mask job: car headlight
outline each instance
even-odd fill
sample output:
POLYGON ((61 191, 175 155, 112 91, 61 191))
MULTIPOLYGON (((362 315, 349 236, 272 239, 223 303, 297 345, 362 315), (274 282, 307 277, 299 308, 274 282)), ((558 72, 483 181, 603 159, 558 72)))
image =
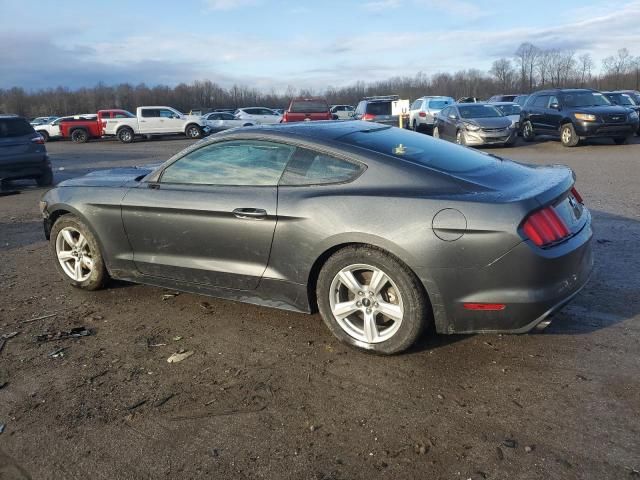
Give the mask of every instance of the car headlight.
POLYGON ((479 129, 481 128, 476 125, 468 123, 465 123, 463 124, 465 128, 466 129, 470 131, 476 131, 481 130, 479 129))
POLYGON ((596 116, 592 114, 576 113, 574 115, 577 120, 588 121, 596 121, 596 116))

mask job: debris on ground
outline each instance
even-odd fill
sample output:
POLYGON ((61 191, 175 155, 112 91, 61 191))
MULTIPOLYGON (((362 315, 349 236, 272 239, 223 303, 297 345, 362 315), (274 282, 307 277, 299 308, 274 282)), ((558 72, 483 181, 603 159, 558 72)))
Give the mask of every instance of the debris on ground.
POLYGON ((37 336, 36 339, 37 342, 44 342, 55 341, 64 339, 69 338, 76 338, 93 335, 93 331, 83 326, 73 328, 67 331, 60 331, 53 333, 45 333, 37 336))
POLYGON ((427 453, 430 449, 430 445, 429 443, 425 444, 424 442, 418 442, 414 444, 414 452, 419 455, 423 455, 427 453))
POLYGON ((66 347, 60 347, 62 348, 57 348, 57 349, 49 353, 48 356, 51 358, 60 358, 64 357, 64 352, 66 349, 66 347))
POLYGON ((134 410, 139 407, 145 404, 148 401, 145 399, 141 399, 133 404, 127 407, 126 407, 128 411, 134 410))
POLYGON ((179 295, 181 293, 177 292, 169 292, 171 293, 167 293, 163 294, 162 299, 164 301, 169 300, 167 299, 173 298, 179 295))
POLYGON ((503 446, 504 446, 508 448, 515 448, 517 447, 517 443, 515 440, 511 439, 506 439, 502 442, 503 446))
POLYGON ((163 405, 176 395, 177 394, 171 393, 155 401, 152 405, 153 407, 157 408, 163 405))
POLYGON ((6 425, 4 423, 0 423, 0 434, 4 432, 6 425))
POLYGON ((194 354, 194 351, 186 351, 182 350, 180 351, 175 353, 170 356, 167 360, 168 363, 177 363, 182 361, 188 358, 194 354))
POLYGON ((528 446, 528 445, 524 447, 524 451, 527 453, 531 453, 532 452, 534 448, 533 446, 528 446))
POLYGON ((179 341, 183 339, 183 337, 181 336, 175 336, 174 338, 173 336, 173 341, 179 341))
POLYGON ((207 314, 211 314, 213 312, 213 308, 211 304, 209 302, 203 301, 204 302, 200 302, 199 305, 207 314))
POLYGON ((24 319, 21 323, 25 324, 54 317, 54 316, 58 315, 58 312, 53 312, 55 313, 48 314, 33 318, 25 320, 24 319))
POLYGON ((10 333, 4 334, 0 336, 0 352, 2 351, 6 343, 6 341, 16 336, 20 332, 12 332, 10 333))

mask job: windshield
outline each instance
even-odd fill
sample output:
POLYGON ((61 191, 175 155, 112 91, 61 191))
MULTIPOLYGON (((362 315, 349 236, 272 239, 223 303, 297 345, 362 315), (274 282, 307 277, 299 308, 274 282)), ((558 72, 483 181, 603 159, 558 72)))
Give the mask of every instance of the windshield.
POLYGON ((561 95, 561 102, 563 106, 570 107, 583 107, 598 106, 611 105, 611 102, 602 94, 598 92, 582 91, 578 91, 580 92, 565 93, 561 95))
POLYGON ((517 105, 496 105, 495 107, 502 112, 502 114, 506 116, 513 115, 519 115, 521 111, 521 107, 520 106, 516 104, 517 105))
POLYGON ((609 94, 608 97, 612 100, 619 105, 629 105, 633 106, 636 105, 635 103, 629 95, 620 93, 615 93, 613 94, 609 94))
POLYGON ((503 116, 502 113, 493 106, 489 105, 469 105, 467 106, 459 106, 458 108, 460 112, 461 117, 466 119, 477 118, 486 118, 499 117, 503 116))
POLYGON ((446 106, 452 103, 454 103, 450 100, 443 99, 441 100, 430 100, 429 103, 429 108, 432 109, 437 109, 441 110, 442 109, 446 106))
POLYGON ((328 112, 329 108, 327 103, 323 101, 307 100, 301 101, 293 101, 290 107, 289 112, 294 113, 321 113, 328 112))
POLYGON ((445 172, 454 172, 458 173, 469 172, 492 165, 497 162, 496 158, 470 149, 461 148, 452 143, 439 141, 429 136, 420 134, 403 129, 388 127, 381 127, 368 130, 354 132, 342 136, 338 140, 345 143, 406 160, 445 172))

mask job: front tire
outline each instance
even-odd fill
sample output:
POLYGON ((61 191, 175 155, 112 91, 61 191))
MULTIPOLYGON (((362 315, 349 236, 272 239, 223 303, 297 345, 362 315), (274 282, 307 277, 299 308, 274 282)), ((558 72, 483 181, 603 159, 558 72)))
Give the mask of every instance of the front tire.
POLYGON ((318 307, 324 321, 331 332, 344 343, 372 353, 387 355, 398 353, 407 349, 419 338, 430 318, 430 311, 425 293, 418 279, 409 268, 387 252, 370 246, 351 246, 338 251, 327 260, 318 277, 317 288, 318 307))
POLYGON ((531 142, 535 140, 535 134, 532 123, 529 121, 525 121, 522 127, 522 136, 524 141, 527 142, 531 142))
POLYGON ((464 133, 462 130, 458 130, 456 133, 456 143, 459 145, 466 145, 466 141, 464 133))
POLYGON ((50 248, 57 270, 64 279, 74 287, 89 290, 96 290, 102 288, 109 277, 96 239, 88 227, 79 219, 73 215, 64 215, 57 220, 53 226, 50 236, 50 248))
POLYGON ((120 129, 117 133, 117 136, 118 140, 122 143, 132 143, 134 139, 134 134, 133 130, 127 127, 128 128, 124 128, 120 129))
POLYGON ((616 137, 612 139, 616 145, 623 145, 628 143, 630 137, 616 137))
POLYGON ((202 129, 197 125, 193 124, 187 127, 185 131, 185 135, 189 138, 193 139, 197 139, 201 138, 203 135, 202 129))
POLYGON ((579 141, 579 137, 578 137, 572 124, 568 123, 561 126, 560 136, 561 142, 563 146, 568 147, 574 147, 578 145, 579 141))

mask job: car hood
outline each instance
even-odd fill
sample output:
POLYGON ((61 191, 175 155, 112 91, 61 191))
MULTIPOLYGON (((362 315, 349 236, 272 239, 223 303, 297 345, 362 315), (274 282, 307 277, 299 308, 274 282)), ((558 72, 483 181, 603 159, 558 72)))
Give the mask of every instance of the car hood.
POLYGON ((490 118, 481 118, 463 119, 464 122, 472 124, 478 126, 482 128, 505 128, 511 125, 511 120, 506 117, 492 117, 490 118))
POLYGON ((124 186, 128 183, 140 180, 152 172, 160 164, 153 164, 140 167, 129 167, 95 171, 80 177, 70 179, 62 182, 57 186, 64 187, 111 187, 115 188, 124 186))
POLYGON ((617 105, 613 105, 609 106, 605 105, 603 106, 581 107, 576 107, 572 109, 574 112, 579 113, 607 114, 626 114, 629 112, 629 108, 617 105))

